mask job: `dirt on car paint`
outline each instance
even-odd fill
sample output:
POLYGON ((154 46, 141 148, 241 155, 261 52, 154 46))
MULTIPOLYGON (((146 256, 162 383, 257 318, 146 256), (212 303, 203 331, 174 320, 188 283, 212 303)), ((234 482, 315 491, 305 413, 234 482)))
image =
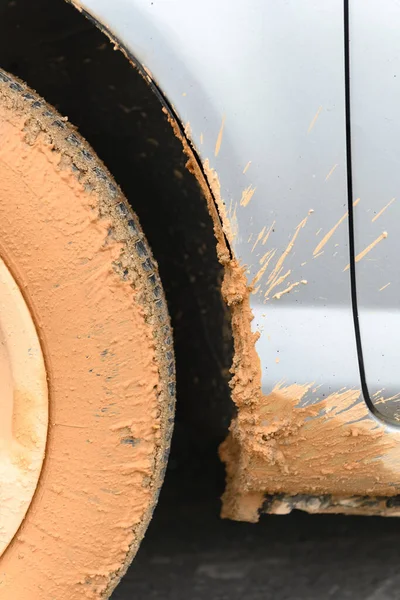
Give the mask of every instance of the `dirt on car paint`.
MULTIPOLYGON (((305 385, 278 383, 268 395, 262 393, 260 360, 255 347, 258 335, 251 328, 253 317, 249 301, 251 290, 246 281, 244 269, 232 259, 226 267, 222 290, 223 296, 231 310, 235 350, 231 379, 232 397, 238 413, 231 423, 229 436, 220 448, 220 455, 227 469, 227 486, 223 498, 222 516, 226 518, 256 522, 267 495, 284 494, 288 496, 307 495, 311 497, 330 495, 332 511, 362 514, 379 514, 400 514, 395 504, 389 509, 381 497, 398 495, 400 488, 398 480, 400 457, 400 432, 387 430, 384 425, 370 418, 369 411, 359 390, 343 388, 324 398, 318 398, 318 390, 311 382, 305 385), (352 497, 371 496, 371 502, 345 501, 352 497), (302 405, 306 394, 309 404, 302 405)), ((297 507, 316 512, 316 503, 297 502, 297 507)), ((328 512, 326 503, 319 503, 322 512, 328 512)))
MULTIPOLYGON (((230 308, 235 348, 235 354, 232 369, 232 399, 237 409, 228 438, 221 447, 220 454, 227 467, 227 487, 223 499, 223 516, 241 520, 257 521, 266 496, 283 492, 289 494, 331 494, 342 501, 332 503, 338 512, 352 512, 342 498, 367 495, 394 496, 400 491, 396 483, 396 463, 398 435, 395 431, 388 434, 380 423, 362 418, 370 416, 359 390, 340 390, 317 403, 315 407, 301 408, 298 404, 305 393, 313 389, 312 383, 304 386, 277 384, 271 393, 264 395, 261 388, 261 371, 259 358, 255 346, 257 338, 251 327, 253 317, 250 305, 250 295, 254 289, 247 281, 244 269, 233 256, 232 244, 238 230, 222 199, 218 175, 207 159, 201 164, 191 143, 170 107, 163 109, 188 158, 187 167, 196 178, 204 194, 214 226, 218 257, 225 271, 222 293, 225 301, 230 308), (362 419, 358 430, 352 425, 352 421, 362 419), (350 459, 353 451, 358 455, 356 460, 350 459), (276 431, 270 432, 271 420, 276 431)), ((109 32, 105 31, 112 41, 139 70, 147 81, 155 87, 155 83, 143 67, 135 63, 124 48, 120 46, 109 32)), ((356 510, 365 514, 373 512, 372 503, 356 510)), ((221 146, 223 129, 222 124, 217 139, 218 153, 221 146)))
MULTIPOLYGON (((252 331, 253 316, 250 305, 251 288, 247 283, 244 269, 232 258, 227 264, 222 289, 223 296, 231 310, 232 325, 235 351, 231 378, 232 397, 238 412, 231 424, 229 436, 220 448, 220 456, 226 466, 227 484, 223 499, 222 516, 233 520, 257 521, 267 496, 276 495, 298 496, 331 496, 328 509, 327 502, 297 502, 297 507, 310 512, 329 512, 342 512, 360 514, 400 514, 395 502, 391 506, 382 499, 399 494, 400 432, 390 431, 381 423, 371 417, 360 390, 343 388, 324 398, 318 398, 318 389, 311 383, 302 385, 279 382, 269 394, 262 393, 260 360, 256 348, 257 334, 252 331), (371 502, 360 502, 360 497, 370 496, 371 502), (303 404, 306 395, 309 403, 303 404)), ((276 512, 282 512, 282 503, 276 502, 276 512)), ((269 512, 274 512, 270 502, 269 512)))
POLYGON ((226 466, 227 484, 223 498, 222 517, 231 519, 256 522, 268 498, 275 497, 275 502, 268 501, 268 512, 283 513, 296 507, 309 512, 336 512, 356 514, 375 514, 398 515, 400 511, 390 498, 399 494, 400 432, 387 430, 383 424, 371 418, 360 390, 343 388, 324 398, 318 398, 318 391, 311 382, 304 385, 279 382, 269 394, 262 393, 260 360, 256 348, 258 334, 252 331, 253 316, 250 305, 250 296, 253 290, 247 281, 245 270, 232 255, 231 243, 235 237, 221 196, 218 176, 206 160, 200 168, 191 146, 173 116, 164 109, 189 158, 187 167, 196 177, 207 200, 217 242, 217 253, 225 272, 222 287, 222 295, 230 309, 235 352, 231 373, 232 398, 238 413, 231 423, 229 435, 220 448, 220 457, 226 466), (310 404, 303 405, 305 395, 311 399, 310 404))

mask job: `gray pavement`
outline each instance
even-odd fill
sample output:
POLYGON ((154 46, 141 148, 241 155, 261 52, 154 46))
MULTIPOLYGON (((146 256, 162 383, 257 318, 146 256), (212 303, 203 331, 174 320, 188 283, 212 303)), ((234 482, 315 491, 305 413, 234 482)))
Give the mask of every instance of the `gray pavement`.
POLYGON ((396 600, 400 598, 400 575, 399 558, 400 520, 394 519, 316 515, 311 516, 299 512, 286 516, 264 516, 257 525, 221 521, 217 514, 219 504, 216 491, 220 484, 214 465, 210 466, 205 462, 200 470, 190 474, 177 471, 168 473, 166 485, 149 531, 138 555, 127 575, 114 595, 113 600, 255 600, 396 600))

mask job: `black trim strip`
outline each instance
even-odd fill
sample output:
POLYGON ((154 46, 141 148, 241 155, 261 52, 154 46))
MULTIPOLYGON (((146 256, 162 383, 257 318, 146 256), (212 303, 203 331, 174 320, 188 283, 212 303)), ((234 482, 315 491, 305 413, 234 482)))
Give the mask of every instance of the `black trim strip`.
POLYGON ((350 49, 350 27, 349 4, 350 0, 344 0, 344 59, 345 81, 345 107, 346 129, 346 152, 347 174, 348 214, 349 238, 351 299, 358 359, 360 377, 362 394, 367 405, 370 411, 377 417, 398 426, 398 424, 379 412, 371 400, 367 383, 366 378, 358 310, 356 276, 354 210, 353 204, 354 200, 353 183, 352 147, 351 124, 351 94, 350 49))

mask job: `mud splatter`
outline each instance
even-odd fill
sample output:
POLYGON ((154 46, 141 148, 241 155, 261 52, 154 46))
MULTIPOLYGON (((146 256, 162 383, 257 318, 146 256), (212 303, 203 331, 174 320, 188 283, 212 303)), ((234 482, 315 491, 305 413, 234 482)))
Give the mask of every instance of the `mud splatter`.
POLYGON ((334 234, 340 225, 347 219, 348 215, 348 211, 346 211, 346 212, 338 221, 327 233, 318 244, 314 250, 313 253, 314 257, 319 254, 324 247, 328 242, 334 234))
POLYGON ((262 239, 265 233, 266 227, 267 226, 264 226, 259 233, 255 242, 252 248, 251 252, 255 252, 254 251, 258 244, 262 239))
POLYGON ((314 127, 322 111, 323 107, 321 106, 320 105, 316 113, 310 123, 308 128, 307 133, 310 134, 314 127))
POLYGON ((271 233, 272 232, 275 225, 276 221, 273 221, 273 222, 269 228, 265 236, 262 241, 262 245, 265 245, 269 238, 271 233))
POLYGON ((393 197, 372 219, 371 222, 375 222, 391 205, 395 200, 397 198, 393 197))
POLYGON ((277 299, 278 300, 284 295, 292 291, 293 289, 301 284, 305 285, 307 284, 307 280, 303 280, 293 283, 283 290, 274 294, 273 299, 277 299))
POLYGON ((274 288, 275 289, 278 286, 290 275, 291 271, 289 269, 283 276, 282 273, 284 264, 286 259, 292 250, 301 229, 306 225, 308 219, 308 215, 298 224, 292 237, 290 240, 288 245, 279 258, 275 266, 272 270, 268 277, 267 282, 267 289, 264 295, 267 299, 274 288))
POLYGON ((221 125, 216 142, 214 154, 216 158, 218 156, 221 148, 224 130, 225 124, 225 114, 222 118, 222 122, 221 125))
MULTIPOLYGON (((390 436, 373 419, 367 418, 368 410, 360 395, 360 391, 355 389, 341 389, 322 400, 303 405, 304 399, 313 395, 313 383, 287 385, 281 382, 276 384, 270 394, 264 395, 260 392, 251 397, 239 386, 234 396, 239 407, 238 415, 231 425, 229 437, 220 447, 220 454, 227 467, 227 488, 223 498, 223 516, 239 520, 257 521, 266 494, 312 495, 331 494, 346 496, 361 495, 393 495, 399 492, 400 484, 392 483, 399 479, 393 475, 398 468, 400 432, 390 436)), ((255 371, 253 366, 251 373, 254 378, 255 371)))
POLYGON ((190 122, 187 122, 185 125, 184 130, 185 134, 188 139, 191 139, 192 135, 191 126, 190 122))
POLYGON ((256 188, 250 185, 242 192, 240 203, 241 207, 247 207, 250 202, 256 190, 256 188))
POLYGON ((384 290, 389 286, 391 285, 391 282, 390 282, 386 284, 380 288, 379 289, 380 292, 384 290))
MULTIPOLYGON (((271 393, 263 394, 261 387, 261 365, 256 349, 258 334, 253 332, 251 325, 253 317, 249 301, 251 290, 247 283, 245 270, 228 251, 224 240, 230 228, 220 193, 219 179, 206 160, 204 171, 208 184, 194 158, 190 148, 173 119, 168 116, 189 158, 188 167, 196 176, 204 192, 214 224, 219 258, 225 269, 222 291, 226 304, 230 307, 235 350, 232 368, 232 398, 239 412, 231 424, 229 436, 219 449, 227 471, 227 486, 223 498, 222 516, 238 520, 257 521, 266 496, 273 494, 303 495, 329 494, 340 500, 339 510, 352 496, 393 496, 400 492, 399 476, 400 452, 400 438, 397 432, 388 434, 383 427, 373 420, 358 390, 342 389, 319 401, 312 395, 321 392, 312 382, 303 384, 277 383, 271 393), (311 402, 303 407, 306 398, 311 402)), ((280 268, 294 244, 293 237, 284 253, 280 268)), ((367 513, 373 509, 363 506, 359 513, 367 513)), ((306 225, 302 220, 295 235, 306 225)), ((270 255, 266 252, 263 256, 264 265, 270 255)), ((277 269, 274 276, 282 276, 277 269)))
POLYGON ((328 173, 325 178, 325 182, 327 182, 331 177, 338 166, 338 164, 335 164, 328 173))
MULTIPOLYGON (((374 247, 382 241, 382 240, 387 238, 388 234, 385 230, 381 235, 377 238, 362 251, 360 253, 356 255, 355 260, 356 263, 363 259, 374 247)), ((344 271, 347 271, 350 267, 349 263, 345 268, 344 271)))
POLYGON ((262 278, 268 267, 270 262, 273 258, 276 252, 275 248, 274 250, 270 250, 263 255, 259 262, 262 265, 252 281, 251 286, 252 287, 254 287, 262 278))
POLYGON ((244 168, 243 170, 243 174, 245 174, 249 168, 252 162, 253 161, 248 161, 248 162, 244 168))
MULTIPOLYGON (((283 283, 290 276, 291 272, 290 268, 287 272, 275 280, 273 282, 266 291, 264 295, 267 299, 268 298, 272 290, 274 289, 283 283)), ((280 297, 277 293, 276 295, 275 293, 274 298, 278 298, 280 297)))

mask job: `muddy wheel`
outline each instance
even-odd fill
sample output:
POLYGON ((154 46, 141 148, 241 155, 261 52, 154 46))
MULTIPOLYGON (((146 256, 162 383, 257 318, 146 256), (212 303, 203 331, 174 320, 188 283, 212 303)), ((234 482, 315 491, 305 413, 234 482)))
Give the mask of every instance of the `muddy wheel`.
POLYGON ((165 469, 173 418, 174 394, 174 368, 171 333, 164 297, 154 260, 136 219, 121 192, 94 153, 69 124, 24 85, 0 70, 0 557, 0 598, 6 600, 63 600, 108 598, 134 555, 150 520, 165 469))

